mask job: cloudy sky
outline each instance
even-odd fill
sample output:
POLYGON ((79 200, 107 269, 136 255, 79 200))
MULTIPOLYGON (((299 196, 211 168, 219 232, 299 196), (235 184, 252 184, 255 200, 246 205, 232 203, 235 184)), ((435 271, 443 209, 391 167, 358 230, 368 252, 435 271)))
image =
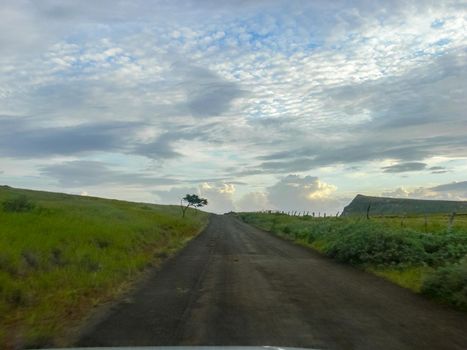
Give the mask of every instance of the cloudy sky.
POLYGON ((0 183, 12 186, 159 203, 177 203, 185 193, 198 193, 210 200, 209 211, 277 209, 337 212, 357 193, 403 197, 457 199, 467 199, 467 4, 463 1, 429 1, 171 0, 2 0, 0 6, 0 183))

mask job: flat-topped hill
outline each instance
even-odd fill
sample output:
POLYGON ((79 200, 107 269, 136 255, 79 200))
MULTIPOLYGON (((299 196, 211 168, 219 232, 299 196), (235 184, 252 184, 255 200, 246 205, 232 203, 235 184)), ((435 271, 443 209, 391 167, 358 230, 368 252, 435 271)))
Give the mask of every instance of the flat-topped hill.
POLYGON ((426 214, 445 214, 454 212, 459 213, 467 213, 467 201, 430 200, 398 198, 378 197, 367 196, 359 194, 352 200, 350 204, 345 207, 342 216, 357 215, 365 215, 370 204, 370 215, 395 215, 426 214))

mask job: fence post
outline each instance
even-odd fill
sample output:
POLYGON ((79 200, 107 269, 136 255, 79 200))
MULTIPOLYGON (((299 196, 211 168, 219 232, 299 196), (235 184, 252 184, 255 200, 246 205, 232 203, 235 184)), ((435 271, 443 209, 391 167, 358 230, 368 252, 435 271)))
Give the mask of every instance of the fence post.
POLYGON ((449 222, 448 231, 451 232, 454 221, 454 220, 456 213, 454 212, 452 212, 451 217, 450 215, 449 222))

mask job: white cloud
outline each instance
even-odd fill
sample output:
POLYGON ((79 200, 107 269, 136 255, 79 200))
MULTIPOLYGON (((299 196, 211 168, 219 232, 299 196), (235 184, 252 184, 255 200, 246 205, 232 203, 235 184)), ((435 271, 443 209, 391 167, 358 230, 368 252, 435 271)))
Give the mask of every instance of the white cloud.
POLYGON ((199 188, 200 195, 204 198, 208 198, 208 210, 213 211, 219 213, 225 213, 234 210, 233 195, 235 192, 235 186, 231 184, 222 184, 218 185, 214 184, 203 183, 199 188))
POLYGON ((334 193, 337 189, 335 185, 327 184, 316 177, 310 176, 288 175, 280 180, 274 185, 268 188, 268 199, 275 208, 279 210, 286 210, 309 211, 333 213, 340 209, 341 203, 334 197, 334 193))
POLYGON ((223 183, 212 183, 204 182, 195 187, 173 187, 169 190, 156 190, 154 192, 163 203, 174 204, 179 204, 181 199, 187 194, 196 194, 208 200, 208 205, 202 210, 218 213, 220 214, 234 210, 233 196, 235 192, 235 187, 233 184, 223 183))
POLYGON ((462 181, 460 182, 455 182, 429 187, 424 187, 410 188, 400 187, 392 191, 387 191, 382 193, 382 196, 402 198, 410 198, 440 200, 452 200, 467 201, 467 181, 462 181))
POLYGON ((249 192, 241 197, 240 199, 235 202, 235 206, 236 210, 241 212, 244 211, 254 211, 269 210, 273 208, 272 204, 269 201, 267 193, 261 192, 249 192))

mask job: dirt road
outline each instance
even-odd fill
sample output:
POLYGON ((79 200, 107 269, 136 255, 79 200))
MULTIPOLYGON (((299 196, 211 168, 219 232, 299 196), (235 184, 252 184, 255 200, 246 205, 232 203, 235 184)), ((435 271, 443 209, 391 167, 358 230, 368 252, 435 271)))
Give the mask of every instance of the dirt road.
POLYGON ((155 271, 130 298, 125 299, 85 332, 76 345, 83 346, 166 345, 267 345, 304 347, 326 349, 398 349, 467 349, 467 314, 450 310, 376 277, 348 266, 338 264, 307 249, 297 246, 254 228, 230 216, 213 216, 208 228, 196 238, 176 257, 168 261, 160 271, 155 271))

